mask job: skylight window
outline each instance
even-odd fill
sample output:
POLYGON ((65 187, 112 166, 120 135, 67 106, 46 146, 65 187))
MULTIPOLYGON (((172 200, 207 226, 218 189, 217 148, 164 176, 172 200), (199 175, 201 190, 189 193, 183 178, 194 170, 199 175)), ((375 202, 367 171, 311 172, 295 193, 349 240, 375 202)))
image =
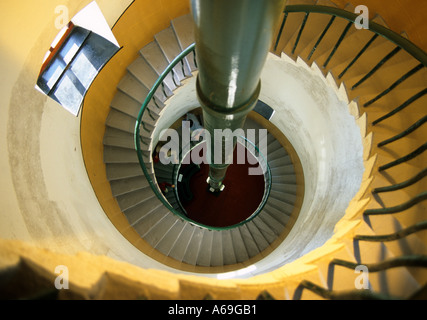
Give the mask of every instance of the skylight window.
POLYGON ((67 110, 76 116, 78 115, 85 95, 90 86, 98 73, 102 68, 120 48, 105 19, 96 3, 93 2, 80 12, 58 33, 45 56, 37 82, 36 88, 56 101, 60 104, 67 110))

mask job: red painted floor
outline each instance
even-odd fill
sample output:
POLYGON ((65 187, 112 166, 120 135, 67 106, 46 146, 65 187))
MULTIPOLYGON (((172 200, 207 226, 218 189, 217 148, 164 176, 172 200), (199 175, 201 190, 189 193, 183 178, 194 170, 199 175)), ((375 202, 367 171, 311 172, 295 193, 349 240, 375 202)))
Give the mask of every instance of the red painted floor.
MULTIPOLYGON (((224 181, 225 189, 216 195, 208 191, 208 185, 206 181, 208 177, 209 169, 209 164, 200 164, 200 171, 193 175, 189 183, 190 189, 194 197, 189 203, 182 203, 190 218, 203 224, 215 227, 223 227, 236 224, 248 218, 258 207, 262 200, 264 189, 264 175, 249 175, 248 172, 249 167, 257 167, 258 165, 250 165, 247 160, 245 164, 237 164, 235 150, 233 164, 229 165, 226 177, 224 181)), ((187 165, 182 165, 182 171, 187 165)))

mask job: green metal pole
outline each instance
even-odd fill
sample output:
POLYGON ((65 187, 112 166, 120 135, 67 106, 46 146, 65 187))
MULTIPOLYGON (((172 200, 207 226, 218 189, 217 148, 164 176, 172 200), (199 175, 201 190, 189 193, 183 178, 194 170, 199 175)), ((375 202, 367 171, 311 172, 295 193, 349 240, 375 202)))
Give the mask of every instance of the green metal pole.
POLYGON ((232 159, 236 138, 230 132, 243 127, 247 115, 253 108, 257 102, 260 91, 260 76, 272 42, 274 32, 280 16, 284 9, 286 0, 191 0, 191 7, 195 25, 195 37, 197 56, 197 63, 199 71, 197 82, 197 93, 203 112, 205 129, 211 134, 211 153, 209 179, 211 190, 217 191, 222 190, 227 168, 232 159), (219 138, 215 133, 215 129, 219 129, 225 134, 219 138), (230 142, 233 146, 231 151, 225 147, 230 142), (221 158, 223 161, 214 161, 221 158), (221 150, 221 155, 216 154, 221 150))

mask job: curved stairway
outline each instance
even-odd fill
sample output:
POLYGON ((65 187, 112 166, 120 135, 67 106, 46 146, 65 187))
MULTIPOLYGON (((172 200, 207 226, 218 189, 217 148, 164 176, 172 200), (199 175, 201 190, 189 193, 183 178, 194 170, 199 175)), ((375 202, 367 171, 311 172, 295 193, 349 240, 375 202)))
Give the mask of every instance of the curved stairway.
MULTIPOLYGON (((128 72, 119 84, 117 93, 111 104, 111 110, 107 119, 104 140, 104 159, 112 191, 122 211, 126 216, 130 224, 151 246, 165 255, 184 263, 201 266, 216 266, 231 265, 244 262, 258 255, 272 244, 282 233, 294 209, 297 189, 295 172, 291 160, 283 146, 269 133, 267 137, 267 153, 272 176, 271 194, 263 210, 256 218, 242 225, 230 228, 210 228, 171 213, 156 196, 143 174, 134 149, 133 134, 138 113, 145 98, 160 74, 165 68, 187 45, 193 43, 191 16, 187 15, 172 21, 171 27, 157 34, 154 41, 140 50, 140 55, 128 68, 128 72)), ((153 164, 152 156, 151 134, 155 126, 167 99, 186 77, 190 77, 195 68, 194 60, 189 57, 182 64, 178 65, 164 83, 162 90, 158 90, 153 101, 149 106, 149 112, 144 113, 141 146, 144 153, 144 159, 155 181, 173 183, 173 165, 153 164)), ((164 197, 175 210, 182 211, 173 192, 168 192, 164 197)), ((255 128, 258 124, 248 119, 245 128, 255 128)))
MULTIPOLYGON (((276 41, 271 48, 274 53, 304 60, 309 65, 316 63, 323 74, 329 76, 346 91, 350 101, 355 100, 368 119, 363 129, 372 140, 365 145, 365 161, 366 173, 359 194, 351 203, 343 220, 337 225, 333 241, 309 254, 296 263, 304 272, 304 281, 291 282, 289 277, 262 287, 277 298, 292 298, 313 297, 308 290, 325 298, 375 298, 393 296, 412 298, 425 287, 427 275, 421 267, 426 267, 426 234, 424 230, 426 210, 425 155, 425 111, 427 75, 425 64, 389 40, 368 30, 356 30, 347 19, 328 13, 311 11, 313 7, 299 8, 288 6, 276 41), (366 264, 370 270, 369 287, 382 295, 354 290, 354 267, 366 264), (391 274, 395 280, 384 285, 384 278, 391 274)), ((272 235, 274 230, 266 223, 272 218, 285 224, 287 215, 280 211, 271 210, 274 206, 266 206, 263 212, 265 220, 260 216, 248 224, 235 229, 216 231, 200 228, 171 214, 155 196, 142 173, 134 150, 132 134, 139 109, 156 78, 169 62, 193 40, 184 27, 189 25, 188 16, 172 21, 172 26, 141 51, 141 56, 128 69, 128 73, 120 84, 106 124, 105 142, 105 161, 113 192, 129 221, 152 246, 167 255, 190 264, 208 266, 231 264, 244 261, 260 253, 268 244, 268 235, 272 235), (177 51, 162 52, 161 43, 167 43, 177 51), (151 75, 150 81, 146 76, 138 78, 137 67, 151 75), (149 64, 150 51, 156 61, 149 64)), ((157 94, 143 120, 142 144, 149 147, 151 136, 147 133, 153 129, 167 99, 185 77, 195 71, 193 60, 187 59, 184 65, 178 66, 164 83, 162 93, 157 94)), ((269 152, 269 159, 272 170, 278 168, 273 161, 277 160, 277 166, 286 166, 281 157, 272 160, 269 152)), ((285 182, 278 178, 276 190, 279 202, 285 182)), ((315 4, 336 7, 331 1, 319 0, 315 4)), ((386 28, 385 23, 377 16, 373 21, 386 28)), ((151 149, 145 149, 146 160, 150 159, 151 149)), ((346 12, 354 12, 354 8, 347 5, 346 12)), ((245 297, 253 297, 249 291, 245 297)))
POLYGON ((337 240, 323 248, 323 256, 309 255, 302 259, 305 265, 315 267, 316 271, 301 281, 292 298, 310 297, 311 292, 326 299, 377 299, 393 297, 416 298, 423 294, 426 284, 427 251, 426 224, 426 152, 425 135, 427 79, 426 55, 404 39, 408 36, 402 33, 401 38, 389 31, 383 19, 377 15, 371 22, 371 28, 367 30, 357 30, 349 19, 354 12, 354 6, 346 5, 345 11, 333 9, 338 7, 330 0, 310 1, 318 6, 287 6, 273 50, 278 55, 285 54, 295 60, 300 59, 309 65, 317 64, 323 74, 331 77, 346 93, 349 99, 357 102, 359 110, 367 117, 366 125, 363 129, 372 140, 365 144, 365 178, 358 196, 350 204, 346 215, 336 227, 337 240), (355 267, 366 264, 369 275, 369 290, 355 290, 355 267), (383 31, 386 36, 377 33, 372 30, 383 31))

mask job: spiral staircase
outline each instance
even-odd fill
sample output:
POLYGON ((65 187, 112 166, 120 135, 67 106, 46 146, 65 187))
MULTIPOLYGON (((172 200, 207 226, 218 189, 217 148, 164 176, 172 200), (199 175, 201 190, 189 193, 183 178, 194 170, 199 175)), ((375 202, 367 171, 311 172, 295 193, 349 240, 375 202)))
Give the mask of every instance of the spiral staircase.
MULTIPOLYGON (((426 199, 423 163, 425 146, 419 146, 425 117, 422 102, 425 94, 426 72, 423 64, 409 53, 388 39, 368 30, 357 30, 347 14, 335 15, 330 8, 335 6, 328 1, 318 1, 316 9, 325 9, 321 5, 328 5, 329 10, 324 11, 302 6, 287 6, 272 52, 278 55, 284 54, 301 64, 313 65, 344 97, 348 95, 349 109, 359 122, 365 141, 365 174, 361 191, 352 201, 345 217, 336 227, 337 234, 345 232, 343 242, 334 244, 329 255, 317 257, 312 252, 310 266, 318 269, 324 286, 347 287, 330 276, 331 265, 351 268, 368 263, 384 273, 393 267, 402 266, 399 270, 415 292, 425 284, 425 273, 415 266, 425 267, 425 239, 422 232, 411 234, 426 227, 422 219, 425 212, 422 200, 426 199), (363 261, 365 251, 378 250, 385 261, 363 261), (381 236, 396 232, 397 225, 401 230, 393 235, 381 236), (350 261, 333 258, 342 256, 350 261), (394 115, 399 121, 389 121, 394 115), (403 134, 402 127, 410 127, 403 134), (354 252, 350 259, 348 251, 354 252)), ((297 188, 295 171, 285 149, 272 135, 268 135, 268 160, 273 176, 272 191, 264 209, 255 219, 236 228, 217 230, 200 226, 171 213, 153 193, 139 166, 133 143, 133 134, 140 107, 163 70, 185 49, 193 42, 191 16, 187 15, 173 20, 169 28, 156 35, 153 42, 141 49, 140 55, 128 68, 128 72, 120 83, 106 123, 104 158, 113 193, 130 223, 149 244, 166 255, 189 264, 208 266, 218 266, 244 262, 260 254, 280 237, 292 212, 296 200, 297 188)), ((152 165, 152 132, 168 99, 184 81, 198 71, 192 51, 167 76, 149 104, 142 120, 141 140, 142 152, 151 177, 166 178, 164 169, 152 165)), ((337 292, 326 289, 309 279, 300 283, 299 290, 309 289, 326 298, 340 296, 337 292)), ((382 18, 378 16, 370 22, 388 28, 382 18)), ((170 205, 177 205, 172 193, 167 197, 170 205)), ((355 296, 370 296, 364 291, 356 291, 355 296)), ((246 128, 256 127, 256 122, 247 121, 246 128)), ((354 13, 354 7, 346 6, 347 13, 354 13)), ((346 271, 336 270, 337 278, 346 271)))
MULTIPOLYGON (((205 266, 217 266, 230 265, 244 262, 258 255, 280 236, 294 208, 297 190, 295 173, 291 160, 286 151, 272 135, 268 134, 266 138, 272 177, 271 194, 261 213, 251 221, 237 227, 221 229, 207 227, 174 214, 168 210, 154 194, 141 169, 134 149, 133 136, 137 117, 145 98, 157 79, 169 63, 194 41, 192 37, 192 19, 189 14, 172 21, 171 27, 156 35, 154 41, 141 49, 140 55, 128 68, 128 72, 120 83, 107 120, 104 144, 104 159, 113 193, 130 224, 153 248, 174 259, 190 264, 205 266), (130 173, 131 166, 136 169, 130 173)), ((153 130, 165 104, 167 99, 185 78, 193 76, 192 72, 196 71, 194 60, 188 57, 162 82, 162 90, 157 91, 143 118, 141 140, 142 152, 151 177, 156 177, 155 181, 165 181, 173 184, 173 167, 159 163, 153 164, 152 157, 154 148, 151 143, 153 130)), ((179 211, 178 198, 171 192, 165 195, 170 205, 179 211)), ((245 129, 261 128, 255 121, 247 120, 245 129)))
MULTIPOLYGON (((172 110, 170 104, 183 88, 189 86, 197 73, 194 49, 182 54, 193 43, 191 18, 188 14, 172 20, 170 27, 157 34, 152 42, 142 48, 138 57, 128 68, 117 88, 106 123, 104 139, 104 162, 112 192, 131 227, 156 251, 166 257, 194 267, 223 267, 212 272, 231 266, 231 279, 223 282, 213 279, 170 275, 173 290, 158 288, 147 279, 138 278, 137 284, 121 283, 138 297, 142 294, 137 285, 144 287, 143 296, 149 299, 297 299, 425 299, 427 274, 426 191, 426 127, 427 55, 414 46, 405 36, 392 33, 380 16, 375 16, 368 30, 356 30, 354 8, 350 4, 342 10, 329 0, 319 0, 313 5, 287 5, 270 51, 273 55, 318 73, 348 105, 349 113, 354 117, 362 135, 364 172, 359 190, 334 228, 334 234, 318 247, 299 258, 267 273, 239 280, 239 271, 266 257, 285 239, 298 216, 304 192, 304 181, 298 157, 284 135, 270 122, 270 117, 256 114, 248 119, 245 129, 271 127, 267 138, 268 162, 272 175, 271 191, 263 209, 254 218, 229 228, 211 228, 184 217, 174 193, 162 194, 156 183, 160 180, 173 182, 174 167, 152 163, 153 148, 159 140, 159 129, 170 127, 192 109, 172 110), (369 290, 355 289, 356 268, 365 265, 369 273, 369 290), (140 149, 141 159, 135 151, 135 132, 140 149), (166 74, 162 73, 173 63, 174 67, 166 74), (162 117, 170 119, 161 123, 162 117)), ((104 286, 104 291, 93 294, 98 298, 109 298, 113 291, 104 286)), ((165 276, 152 271, 153 279, 160 279, 165 276)))

